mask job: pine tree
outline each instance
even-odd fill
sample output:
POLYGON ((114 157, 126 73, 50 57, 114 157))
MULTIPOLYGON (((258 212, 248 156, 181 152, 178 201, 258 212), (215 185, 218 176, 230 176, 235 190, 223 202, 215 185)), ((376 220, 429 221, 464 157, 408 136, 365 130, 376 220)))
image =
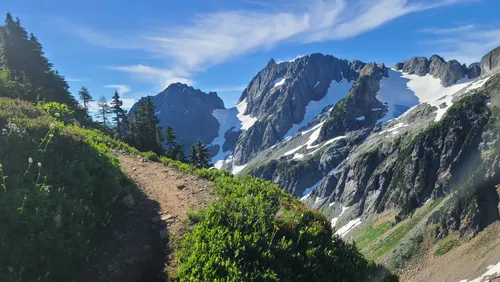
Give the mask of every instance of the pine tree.
POLYGON ((168 158, 185 162, 185 157, 183 151, 183 145, 179 144, 176 140, 176 136, 174 131, 172 127, 168 126, 166 132, 166 149, 165 153, 168 158))
POLYGON ((149 97, 140 100, 136 105, 135 109, 130 117, 129 124, 129 135, 128 142, 141 151, 152 151, 158 154, 163 154, 163 149, 161 143, 163 140, 161 129, 158 125, 159 121, 155 114, 154 109, 155 108, 149 97))
POLYGON ((126 121, 127 117, 126 116, 126 111, 122 108, 123 104, 123 101, 121 100, 119 95, 117 91, 115 91, 115 93, 112 98, 110 105, 111 112, 113 113, 113 117, 112 119, 116 125, 116 129, 117 135, 119 138, 123 138, 125 131, 124 124, 124 120, 126 121))
POLYGON ((199 167, 204 168, 209 168, 211 165, 210 160, 210 156, 207 147, 204 145, 202 143, 199 139, 196 145, 196 149, 198 154, 198 157, 199 167))
POLYGON ((78 93, 80 98, 83 103, 84 109, 88 112, 90 102, 94 100, 86 87, 81 87, 81 88, 78 93))
POLYGON ((199 165, 198 151, 195 145, 192 145, 189 150, 189 158, 190 164, 191 164, 198 167, 199 165))
POLYGON ((109 122, 108 121, 108 116, 111 112, 110 108, 104 95, 101 95, 101 96, 98 102, 97 103, 98 108, 99 106, 99 111, 97 115, 97 117, 101 119, 102 121, 102 123, 105 127, 108 126, 109 122))

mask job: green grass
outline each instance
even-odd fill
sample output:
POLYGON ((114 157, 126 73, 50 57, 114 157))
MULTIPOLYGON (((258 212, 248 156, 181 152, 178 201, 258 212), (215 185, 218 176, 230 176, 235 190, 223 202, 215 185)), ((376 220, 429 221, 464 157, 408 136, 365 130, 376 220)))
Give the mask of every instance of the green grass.
POLYGON ((386 221, 374 227, 374 224, 369 224, 361 231, 361 235, 356 239, 356 246, 361 250, 362 250, 368 246, 391 228, 393 224, 391 221, 386 221))
MULTIPOLYGON (((85 129, 70 123, 65 111, 57 114, 50 111, 56 109, 63 111, 68 107, 54 105, 39 107, 27 102, 2 98, 0 102, 0 158, 2 181, 2 188, 0 192, 0 272, 0 281, 68 281, 85 265, 101 238, 105 238, 110 227, 126 212, 121 199, 133 190, 133 183, 121 172, 118 160, 108 152, 107 137, 98 131, 85 129)), ((113 141, 116 147, 125 146, 113 141)))
POLYGON ((460 242, 457 237, 456 234, 450 234, 445 238, 438 243, 438 246, 434 253, 434 255, 439 256, 443 255, 447 253, 452 249, 455 247, 460 245, 460 242))
POLYGON ((364 251, 364 255, 369 259, 375 261, 379 261, 383 256, 391 251, 396 247, 397 247, 401 240, 407 236, 419 222, 433 210, 442 200, 436 200, 432 202, 427 206, 424 206, 422 210, 417 211, 413 216, 398 224, 393 228, 388 230, 390 233, 386 237, 372 245, 364 251))

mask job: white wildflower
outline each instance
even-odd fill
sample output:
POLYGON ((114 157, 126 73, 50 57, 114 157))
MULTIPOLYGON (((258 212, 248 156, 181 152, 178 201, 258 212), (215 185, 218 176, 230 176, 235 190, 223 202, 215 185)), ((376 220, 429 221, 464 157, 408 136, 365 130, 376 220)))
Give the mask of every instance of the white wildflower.
POLYGON ((56 112, 55 115, 57 117, 61 116, 60 115, 60 114, 56 112))
POLYGON ((31 165, 33 163, 33 159, 30 157, 29 156, 29 160, 28 160, 31 165))
POLYGON ((44 191, 47 193, 51 192, 49 191, 51 190, 47 187, 43 189, 45 190, 44 191))
POLYGON ((53 134, 49 134, 49 137, 52 138, 55 136, 53 134))
POLYGON ((38 163, 38 167, 41 168, 42 166, 42 165, 39 161, 38 163))
POLYGON ((52 128, 56 127, 55 126, 55 123, 51 123, 50 126, 52 128))
POLYGON ((0 164, 0 170, 2 168, 2 164, 0 164))

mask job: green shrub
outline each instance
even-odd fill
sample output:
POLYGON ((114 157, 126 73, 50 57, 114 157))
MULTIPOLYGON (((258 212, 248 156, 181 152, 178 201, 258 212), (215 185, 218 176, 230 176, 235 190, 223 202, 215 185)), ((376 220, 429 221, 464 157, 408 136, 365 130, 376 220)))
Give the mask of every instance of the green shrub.
POLYGON ((438 243, 438 246, 433 255, 440 256, 445 254, 455 247, 461 244, 460 243, 460 242, 455 234, 450 234, 445 238, 438 243))
POLYGON ((198 170, 196 174, 203 174, 215 180, 217 199, 203 211, 202 216, 196 215, 196 219, 201 219, 195 227, 184 237, 181 248, 178 252, 179 266, 176 278, 181 281, 364 281, 376 267, 364 259, 353 245, 348 244, 337 237, 332 237, 332 231, 328 222, 322 214, 307 207, 269 182, 247 176, 241 178, 230 175, 223 171, 213 170, 198 170))
MULTIPOLYGON (((77 270, 81 270, 102 236, 124 211, 122 198, 131 191, 132 184, 120 170, 118 160, 107 151, 106 139, 97 131, 86 130, 76 126, 65 126, 62 122, 58 122, 43 111, 29 103, 17 100, 0 99, 0 159, 3 190, 0 190, 0 269, 0 281, 69 281, 77 270)), ((118 142, 109 142, 118 147, 118 142)))
POLYGON ((45 103, 39 102, 37 106, 48 114, 53 118, 66 124, 71 124, 75 122, 76 122, 75 115, 74 117, 75 112, 69 108, 66 104, 63 104, 55 102, 49 102, 45 103))
POLYGON ((156 153, 151 151, 147 151, 149 152, 143 153, 143 157, 147 159, 155 162, 159 162, 160 160, 160 159, 156 153))

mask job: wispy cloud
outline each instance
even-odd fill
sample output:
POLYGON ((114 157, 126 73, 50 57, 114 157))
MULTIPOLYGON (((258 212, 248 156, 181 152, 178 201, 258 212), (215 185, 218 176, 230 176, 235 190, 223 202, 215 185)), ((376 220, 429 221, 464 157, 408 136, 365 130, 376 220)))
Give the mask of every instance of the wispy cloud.
POLYGON ((65 77, 65 80, 68 82, 84 82, 88 81, 87 79, 83 78, 67 77, 65 77))
POLYGON ((131 87, 128 85, 116 84, 112 84, 110 85, 106 85, 102 87, 112 89, 119 91, 117 92, 122 95, 127 93, 131 91, 131 87))
POLYGON ((432 46, 432 52, 437 53, 446 59, 455 59, 462 63, 466 63, 468 64, 479 61, 486 53, 500 45, 500 27, 474 25, 473 24, 460 26, 443 28, 427 28, 421 31, 435 36, 435 38, 422 42, 431 46, 432 46))
MULTIPOLYGON (((408 14, 452 4, 462 0, 326 0, 315 0, 289 5, 274 2, 275 9, 270 8, 253 10, 226 11, 197 15, 191 23, 138 34, 134 38, 112 37, 97 32, 88 28, 76 28, 74 33, 92 44, 108 48, 129 49, 136 49, 162 56, 174 68, 160 69, 142 65, 130 66, 116 66, 112 69, 129 72, 143 79, 153 80, 162 85, 175 80, 190 82, 193 74, 214 65, 222 63, 242 55, 262 50, 268 50, 280 44, 287 43, 297 44, 333 40, 344 40, 374 29, 390 21, 408 14), (145 78, 145 73, 153 78, 145 78)), ((262 5, 262 1, 251 1, 262 5)))
POLYGON ((119 71, 126 72, 131 74, 136 78, 141 80, 150 82, 156 84, 157 88, 164 89, 172 83, 179 82, 191 85, 193 82, 190 78, 191 74, 181 69, 166 69, 156 68, 139 64, 138 65, 124 66, 111 66, 106 68, 119 71))

